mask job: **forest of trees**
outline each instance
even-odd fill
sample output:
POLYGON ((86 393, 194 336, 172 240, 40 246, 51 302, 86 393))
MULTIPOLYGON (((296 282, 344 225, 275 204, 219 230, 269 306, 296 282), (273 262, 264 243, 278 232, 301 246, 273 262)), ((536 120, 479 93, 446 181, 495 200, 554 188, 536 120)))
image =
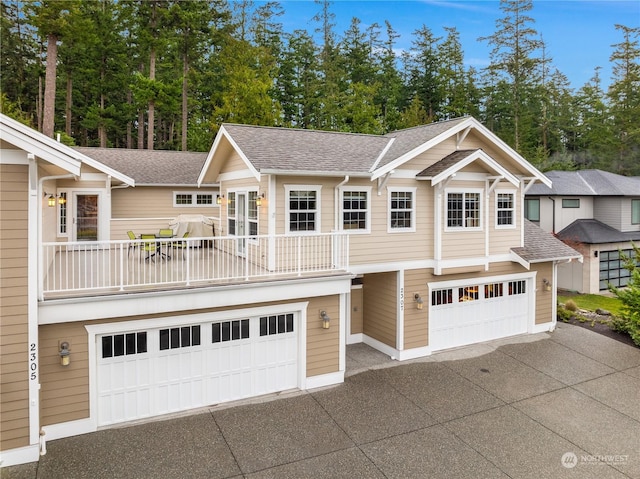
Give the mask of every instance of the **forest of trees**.
POLYGON ((278 1, 256 4, 250 0, 92 0, 47 0, 35 1, 2 0, 0 87, 1 111, 52 137, 59 134, 66 143, 87 146, 207 151, 222 122, 377 134, 471 114, 540 169, 599 168, 625 175, 640 175, 640 28, 615 25, 620 41, 611 47, 612 80, 605 92, 599 67, 587 83, 575 91, 549 56, 542 35, 535 29, 534 0, 502 0, 493 33, 479 40, 491 47, 490 66, 480 70, 465 65, 459 30, 452 24, 440 38, 425 24, 412 34, 410 51, 396 55, 398 34, 387 20, 366 27, 354 16, 347 30, 338 34, 330 0, 316 0, 317 13, 312 20, 312 31, 301 29, 286 33, 279 21, 285 9, 278 1))

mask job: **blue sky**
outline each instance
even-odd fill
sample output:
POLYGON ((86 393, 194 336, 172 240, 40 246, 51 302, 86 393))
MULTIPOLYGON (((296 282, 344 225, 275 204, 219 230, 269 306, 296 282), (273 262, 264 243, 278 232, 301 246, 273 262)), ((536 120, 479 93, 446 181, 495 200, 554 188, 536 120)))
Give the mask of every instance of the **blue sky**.
MULTIPOLYGON (((542 35, 547 47, 547 55, 551 56, 554 66, 567 76, 573 88, 578 89, 592 77, 597 66, 602 67, 601 76, 605 88, 610 83, 611 71, 609 58, 614 49, 610 45, 622 42, 623 36, 613 25, 620 24, 630 27, 640 27, 640 0, 533 0, 533 10, 528 13, 535 21, 533 27, 542 35)), ((334 0, 330 10, 335 14, 336 34, 341 37, 354 16, 359 18, 363 29, 373 23, 381 24, 384 39, 384 23, 387 19, 395 31, 402 36, 396 41, 399 49, 409 48, 413 32, 425 25, 437 36, 445 36, 444 27, 456 27, 460 34, 466 64, 480 69, 489 63, 490 46, 485 42, 479 42, 477 38, 491 35, 496 29, 496 19, 503 17, 498 0, 400 0, 334 0)), ((286 32, 304 28, 312 34, 317 25, 312 19, 320 10, 320 6, 310 0, 282 0, 281 4, 286 12, 280 19, 286 32)))

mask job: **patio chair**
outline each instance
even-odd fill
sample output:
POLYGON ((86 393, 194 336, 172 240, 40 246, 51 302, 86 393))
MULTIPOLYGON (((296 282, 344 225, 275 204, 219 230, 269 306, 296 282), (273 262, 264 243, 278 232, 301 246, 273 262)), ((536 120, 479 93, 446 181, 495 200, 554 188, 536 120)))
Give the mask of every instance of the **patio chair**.
MULTIPOLYGON (((172 238, 175 236, 172 229, 168 228, 169 229, 160 229, 158 235, 157 233, 157 238, 172 238)), ((164 248, 166 252, 169 246, 173 245, 173 241, 162 241, 160 244, 160 249, 164 248)), ((161 256, 167 259, 172 259, 167 253, 161 251, 161 256)))
POLYGON ((127 234, 130 241, 128 248, 128 256, 130 256, 131 251, 135 249, 139 248, 139 244, 137 240, 136 236, 133 231, 127 231, 127 234))
POLYGON ((184 261, 184 254, 185 250, 188 246, 188 242, 183 240, 186 240, 189 236, 189 232, 185 232, 182 238, 182 240, 178 241, 174 241, 172 244, 172 248, 177 250, 181 250, 182 254, 182 258, 184 261))
POLYGON ((155 257, 158 249, 158 245, 156 242, 156 235, 146 234, 141 234, 142 245, 142 249, 147 255, 145 258, 145 262, 152 258, 155 263, 155 257))

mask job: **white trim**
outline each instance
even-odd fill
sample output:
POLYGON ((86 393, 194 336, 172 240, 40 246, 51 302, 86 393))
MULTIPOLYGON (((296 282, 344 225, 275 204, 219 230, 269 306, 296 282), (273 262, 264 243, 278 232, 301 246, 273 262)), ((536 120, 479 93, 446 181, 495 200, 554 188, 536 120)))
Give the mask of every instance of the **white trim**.
MULTIPOLYGON (((345 318, 345 320, 340 321, 339 344, 339 371, 344 374, 346 367, 346 340, 348 332, 347 328, 350 322, 346 320, 348 314, 350 303, 349 299, 350 295, 350 290, 349 293, 340 294, 339 303, 340 318, 345 318)), ((306 357, 306 341, 299 341, 304 343, 305 347, 303 348, 302 355, 306 357)), ((304 370, 306 372, 306 362, 304 370)), ((306 338, 306 333, 303 337, 306 338)))
POLYGON ((307 390, 314 389, 334 385, 339 384, 344 382, 344 377, 345 373, 343 369, 342 371, 341 371, 319 375, 306 378, 305 385, 300 389, 307 390))
POLYGON ((404 348, 404 305, 406 298, 407 292, 405 288, 404 273, 404 269, 399 269, 396 274, 397 278, 397 283, 396 296, 397 300, 396 309, 396 349, 401 352, 404 348))
POLYGON ((348 345, 354 344, 358 344, 363 342, 363 333, 357 333, 355 334, 350 334, 347 336, 346 343, 348 345))
MULTIPOLYGON (((536 276, 537 272, 525 272, 521 273, 508 274, 482 277, 475 277, 471 276, 463 279, 459 279, 443 281, 431 281, 426 283, 429 288, 429 297, 430 299, 432 289, 437 289, 452 288, 469 285, 471 283, 483 284, 517 280, 528 279, 534 280, 536 276)), ((528 288, 535 289, 535 284, 533 283, 528 285, 528 288)))
POLYGON ((0 151, 0 164, 25 165, 27 165, 29 161, 29 156, 27 151, 21 149, 19 150, 14 149, 2 148, 0 151))
POLYGON ((40 369, 39 356, 40 352, 38 318, 38 295, 41 290, 40 283, 43 279, 40 273, 40 265, 42 250, 40 246, 42 239, 42 212, 43 204, 42 200, 41 183, 38 179, 38 165, 35 159, 30 159, 28 167, 28 185, 29 191, 28 202, 27 249, 28 255, 27 268, 28 272, 27 285, 27 320, 28 324, 26 349, 28 364, 25 378, 28 382, 28 400, 29 445, 39 445, 40 421, 40 369), (35 352, 35 357, 32 361, 31 354, 35 352), (35 372, 35 378, 31 375, 35 372), (35 366, 35 371, 31 370, 35 366))
POLYGON ((453 187, 449 188, 445 188, 443 205, 444 231, 447 232, 458 232, 483 231, 484 226, 483 211, 488 206, 484 204, 485 202, 482 188, 474 188, 453 187), (451 194, 462 194, 463 196, 462 200, 463 206, 462 215, 463 226, 448 226, 449 219, 448 200, 448 196, 451 194), (465 215, 466 194, 478 194, 479 202, 478 218, 479 226, 467 227, 464 225, 466 220, 465 215))
POLYGON ((285 194, 285 234, 294 236, 299 235, 319 233, 321 232, 321 221, 322 223, 321 206, 322 200, 321 195, 322 185, 315 185, 303 184, 299 185, 295 184, 284 184, 285 194), (314 226, 314 230, 294 231, 290 231, 290 201, 289 199, 291 191, 314 191, 316 194, 316 209, 314 211, 315 215, 314 226))
POLYGON ((412 233, 416 232, 417 205, 418 205, 417 198, 417 187, 396 187, 389 186, 387 189, 387 233, 395 234, 398 233, 412 233), (411 193, 412 195, 411 222, 411 227, 407 228, 393 228, 391 225, 391 209, 392 193, 402 193, 400 192, 411 193))
MULTIPOLYGON (((219 207, 216 202, 216 191, 209 191, 201 189, 196 190, 175 190, 172 192, 173 198, 173 208, 198 208, 219 207), (211 196, 211 203, 207 204, 197 204, 197 195, 207 195, 211 196), (191 196, 191 203, 187 204, 179 204, 176 202, 176 198, 178 195, 191 196)), ((219 194, 219 189, 217 193, 219 194)))
POLYGON ((40 455, 39 451, 39 447, 37 444, 18 448, 4 450, 0 452, 0 468, 35 462, 39 460, 40 455))
POLYGON ((236 170, 238 171, 227 172, 219 174, 217 179, 219 182, 230 181, 245 179, 255 179, 255 175, 248 170, 236 170))
POLYGON ((198 178, 197 182, 198 188, 203 184, 208 171, 213 161, 213 158, 223 138, 226 138, 230 145, 236 152, 240 158, 245 164, 255 179, 259 182, 261 175, 255 168, 227 131, 224 125, 222 125, 215 138, 198 178))
POLYGON ((394 137, 390 139, 390 140, 384 147, 372 166, 369 170, 369 172, 371 172, 375 171, 375 170, 382 159, 386 154, 395 141, 397 139, 394 137))
POLYGON ((45 433, 45 437, 47 441, 80 435, 96 431, 96 424, 88 418, 83 419, 48 425, 42 428, 45 433))
POLYGON ((405 350, 399 351, 397 359, 399 361, 403 361, 425 357, 431 355, 431 351, 429 346, 425 346, 423 347, 413 348, 405 350))
POLYGON ((144 314, 149 315, 210 308, 240 306, 247 304, 248 294, 252 303, 296 300, 302 298, 325 296, 349 292, 352 274, 333 277, 314 278, 309 280, 298 278, 292 280, 255 283, 246 283, 208 288, 182 289, 137 294, 55 300, 43 301, 39 306, 39 325, 56 324, 80 321, 89 321, 103 319, 105 310, 109 310, 109 317, 116 318, 144 314))
MULTIPOLYGON (((517 229, 517 216, 518 218, 517 210, 517 191, 514 189, 499 189, 499 188, 494 191, 495 217, 494 228, 498 230, 513 229, 517 229), (498 212, 503 210, 499 210, 498 205, 498 194, 508 194, 512 195, 513 200, 512 215, 512 219, 513 221, 511 225, 498 225, 498 212)), ((508 211, 506 208, 504 211, 508 211)))
POLYGON ((377 350, 389 356, 392 360, 397 360, 399 354, 398 350, 383 343, 363 333, 363 343, 368 345, 377 350))
MULTIPOLYGON (((372 198, 372 187, 368 186, 345 186, 347 185, 338 187, 339 196, 338 203, 338 230, 350 234, 371 234, 372 198), (366 193, 365 228, 363 229, 344 229, 344 219, 343 215, 344 211, 344 192, 362 192, 366 193)), ((361 210, 352 210, 355 211, 363 211, 361 210)))
POLYGON ((435 176, 431 180, 432 187, 445 180, 453 174, 460 172, 460 174, 465 173, 460 171, 465 167, 477 160, 481 160, 487 166, 510 183, 516 188, 519 186, 520 182, 517 177, 512 174, 491 157, 482 150, 476 150, 468 155, 466 158, 457 162, 453 165, 435 176))
POLYGON ((554 321, 549 321, 549 322, 538 324, 534 324, 529 332, 530 333, 532 334, 544 332, 552 332, 554 331, 556 326, 556 322, 554 321))

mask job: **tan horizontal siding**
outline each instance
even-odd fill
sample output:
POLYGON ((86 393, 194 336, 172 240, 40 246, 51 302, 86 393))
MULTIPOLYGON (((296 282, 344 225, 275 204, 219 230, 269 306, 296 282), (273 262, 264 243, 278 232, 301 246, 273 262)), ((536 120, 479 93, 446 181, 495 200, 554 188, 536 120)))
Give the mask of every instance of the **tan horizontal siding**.
POLYGON ((207 188, 203 189, 172 187, 146 187, 142 187, 112 190, 112 218, 116 219, 137 218, 174 218, 180 214, 201 214, 207 216, 218 216, 219 207, 215 206, 197 207, 173 207, 174 191, 201 193, 212 193, 216 197, 219 190, 207 188))
POLYGON ((396 347, 397 301, 397 276, 396 272, 366 274, 363 279, 364 309, 364 334, 377 340, 391 347, 396 347))
POLYGON ((350 334, 358 334, 363 332, 363 288, 351 288, 351 316, 350 323, 351 321, 350 334))
POLYGON ((29 429, 28 312, 28 248, 25 247, 28 236, 28 167, 24 165, 0 165, 0 330, 1 334, 0 339, 0 451, 27 446, 29 442, 29 429))
POLYGON ((340 315, 340 303, 338 294, 324 297, 310 299, 307 311, 307 362, 306 373, 307 377, 336 372, 339 370, 339 334, 342 322, 340 315), (325 310, 331 319, 330 329, 323 329, 319 311, 325 310))
POLYGON ((427 346, 428 342, 428 318, 429 302, 427 282, 433 277, 425 268, 418 270, 407 270, 404 274, 404 288, 405 292, 404 311, 404 349, 408 349, 427 346), (420 294, 423 301, 423 309, 418 311, 415 296, 416 293, 420 294))
POLYGON ((552 269, 552 263, 548 263, 540 263, 532 265, 532 270, 537 272, 536 282, 535 286, 536 290, 536 309, 535 324, 547 323, 553 320, 553 296, 552 291, 544 291, 543 279, 547 279, 551 283, 551 288, 556 288, 556 284, 553 284, 552 269))
POLYGON ((221 170, 221 173, 227 173, 248 170, 248 167, 239 155, 234 149, 229 156, 229 158, 225 162, 221 170))

